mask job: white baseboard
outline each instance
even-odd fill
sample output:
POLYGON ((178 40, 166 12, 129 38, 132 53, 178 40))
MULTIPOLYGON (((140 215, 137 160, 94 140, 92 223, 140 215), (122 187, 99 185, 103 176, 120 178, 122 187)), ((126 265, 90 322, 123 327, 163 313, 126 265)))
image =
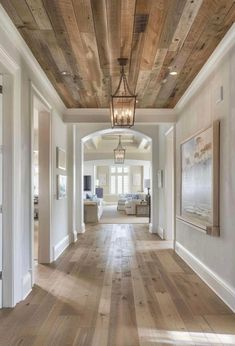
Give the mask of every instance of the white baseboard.
POLYGON ((76 232, 79 234, 86 232, 85 231, 85 223, 83 223, 80 227, 80 229, 76 232))
POLYGON ((163 239, 164 239, 164 229, 163 228, 159 226, 158 231, 159 232, 157 232, 160 238, 163 239))
POLYGON ((223 280, 215 273, 178 242, 176 242, 175 247, 175 251, 196 273, 224 302, 227 305, 235 312, 235 289, 223 280))
POLYGON ((77 240, 77 231, 74 230, 72 234, 72 242, 76 242, 77 240))
POLYGON ((149 223, 149 232, 152 233, 153 233, 152 223, 149 223))
POLYGON ((54 246, 53 247, 53 261, 55 261, 63 252, 69 245, 70 244, 69 239, 69 235, 66 235, 61 241, 54 246))
POLYGON ((24 300, 28 295, 31 292, 32 288, 32 279, 31 274, 32 273, 28 272, 23 276, 22 282, 23 280, 22 285, 22 300, 24 300))
MULTIPOLYGON (((1 293, 0 296, 0 309, 1 309, 3 304, 2 299, 2 295, 1 293)), ((2 280, 0 280, 0 292, 2 293, 2 280)))

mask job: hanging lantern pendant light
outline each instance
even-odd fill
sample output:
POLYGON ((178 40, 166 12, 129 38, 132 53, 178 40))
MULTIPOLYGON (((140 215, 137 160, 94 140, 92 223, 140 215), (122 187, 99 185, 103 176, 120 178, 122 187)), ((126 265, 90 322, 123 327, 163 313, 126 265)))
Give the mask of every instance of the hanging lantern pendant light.
POLYGON ((118 145, 116 149, 114 149, 114 163, 117 164, 124 164, 125 158, 125 151, 126 151, 122 146, 121 141, 121 137, 119 134, 119 141, 118 145))
POLYGON ((116 127, 121 128, 126 127, 124 128, 129 128, 133 126, 135 121, 135 116, 136 98, 137 96, 133 94, 130 90, 124 70, 124 66, 126 66, 128 59, 126 58, 119 58, 118 61, 121 67, 120 76, 120 80, 117 88, 115 92, 111 97, 111 122, 112 128, 116 127))

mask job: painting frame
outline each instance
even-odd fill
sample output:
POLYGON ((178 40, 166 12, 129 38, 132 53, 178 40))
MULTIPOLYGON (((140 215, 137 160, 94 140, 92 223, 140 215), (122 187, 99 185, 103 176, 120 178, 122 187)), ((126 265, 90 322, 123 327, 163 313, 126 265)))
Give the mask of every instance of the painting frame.
POLYGON ((57 199, 59 200, 67 198, 67 176, 62 174, 58 174, 57 177, 57 199))
POLYGON ((58 145, 56 148, 56 166, 58 169, 66 171, 66 166, 67 168, 66 161, 66 151, 60 147, 58 145))
MULTIPOLYGON (((199 131, 180 143, 180 215, 176 218, 209 235, 218 236, 220 231, 219 226, 219 173, 220 159, 219 155, 220 151, 220 121, 214 121, 212 125, 199 131), (210 169, 211 178, 210 185, 211 183, 210 198, 210 221, 206 220, 202 220, 194 216, 192 217, 183 213, 183 204, 184 198, 183 193, 183 173, 184 175, 183 166, 184 161, 183 152, 183 148, 185 144, 193 140, 196 141, 197 138, 206 134, 206 131, 210 132, 211 138, 211 149, 210 165, 208 169, 210 169)), ((203 190, 204 181, 197 180, 197 190, 203 190)))

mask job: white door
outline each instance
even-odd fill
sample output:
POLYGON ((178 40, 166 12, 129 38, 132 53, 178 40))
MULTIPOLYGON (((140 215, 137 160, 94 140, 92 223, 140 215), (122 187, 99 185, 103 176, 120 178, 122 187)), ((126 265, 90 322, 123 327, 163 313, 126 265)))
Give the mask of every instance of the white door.
POLYGON ((2 194, 3 181, 2 172, 3 168, 2 147, 2 142, 3 144, 2 137, 2 92, 2 77, 0 74, 0 309, 2 306, 2 198, 3 192, 2 194))

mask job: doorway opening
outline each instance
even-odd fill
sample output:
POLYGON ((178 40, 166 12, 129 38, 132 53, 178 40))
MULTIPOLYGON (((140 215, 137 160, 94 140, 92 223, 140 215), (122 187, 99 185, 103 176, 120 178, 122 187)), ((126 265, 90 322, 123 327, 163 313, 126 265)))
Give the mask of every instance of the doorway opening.
POLYGON ((3 126, 3 120, 2 101, 3 103, 2 96, 2 87, 3 83, 2 76, 0 73, 0 308, 2 308, 2 279, 3 263, 2 259, 3 257, 2 251, 3 253, 3 236, 2 238, 3 230, 2 216, 3 202, 3 153, 3 149, 2 151, 3 145, 3 140, 2 136, 3 136, 2 130, 3 126))
POLYGON ((32 185, 31 189, 32 205, 32 211, 31 215, 32 221, 32 267, 34 272, 35 265, 39 263, 51 263, 51 200, 52 196, 51 189, 51 109, 38 93, 33 89, 34 92, 32 98, 32 123, 31 127, 32 139, 31 151, 32 173, 32 185))
POLYGON ((83 188, 84 220, 85 224, 97 223, 104 224, 150 224, 150 210, 151 208, 149 195, 151 182, 151 171, 152 143, 151 138, 139 132, 131 130, 113 130, 111 131, 99 132, 94 134, 83 140, 84 151, 83 156, 84 160, 83 165, 83 188), (125 149, 125 159, 123 163, 116 163, 114 157, 114 150, 121 139, 121 146, 125 149))
POLYGON ((38 134, 38 130, 39 126, 38 121, 39 112, 35 107, 34 109, 33 122, 34 126, 33 131, 33 139, 34 137, 33 146, 33 183, 34 193, 33 197, 34 201, 34 235, 33 239, 34 243, 34 264, 36 265, 38 264, 38 260, 39 236, 39 186, 39 153, 38 134))
POLYGON ((165 134, 166 147, 165 170, 166 183, 165 184, 165 205, 166 217, 165 215, 166 222, 165 239, 167 240, 174 241, 175 236, 174 232, 175 226, 175 180, 174 182, 175 176, 175 164, 174 159, 175 155, 174 150, 175 150, 174 139, 174 127, 171 127, 165 134))

